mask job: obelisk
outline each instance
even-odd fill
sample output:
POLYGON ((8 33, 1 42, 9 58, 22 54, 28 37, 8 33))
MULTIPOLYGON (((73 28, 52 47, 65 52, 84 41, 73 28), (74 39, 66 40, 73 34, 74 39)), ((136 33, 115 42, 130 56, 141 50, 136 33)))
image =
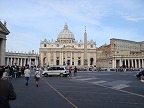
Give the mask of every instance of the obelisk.
POLYGON ((84 40, 84 66, 86 69, 88 64, 87 61, 88 63, 87 58, 87 39, 86 26, 85 27, 84 40))

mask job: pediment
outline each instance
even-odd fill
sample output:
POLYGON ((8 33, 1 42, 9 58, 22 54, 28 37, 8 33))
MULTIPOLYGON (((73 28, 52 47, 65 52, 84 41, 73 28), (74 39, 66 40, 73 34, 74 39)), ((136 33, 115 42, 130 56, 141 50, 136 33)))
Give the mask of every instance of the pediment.
POLYGON ((6 26, 0 21, 0 32, 1 32, 7 35, 10 33, 6 26))

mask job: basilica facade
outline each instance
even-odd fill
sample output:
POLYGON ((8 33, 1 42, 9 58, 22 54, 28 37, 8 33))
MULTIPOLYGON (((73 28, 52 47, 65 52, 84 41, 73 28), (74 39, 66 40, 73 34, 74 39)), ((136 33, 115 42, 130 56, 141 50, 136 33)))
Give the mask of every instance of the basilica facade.
POLYGON ((40 42, 39 57, 41 67, 42 66, 59 65, 64 65, 73 66, 82 67, 95 66, 96 64, 96 42, 92 41, 94 40, 87 41, 87 36, 86 29, 83 36, 84 40, 84 42, 80 40, 81 41, 76 41, 74 35, 69 29, 67 24, 65 24, 63 30, 58 34, 57 39, 58 40, 48 40, 46 39, 40 42))

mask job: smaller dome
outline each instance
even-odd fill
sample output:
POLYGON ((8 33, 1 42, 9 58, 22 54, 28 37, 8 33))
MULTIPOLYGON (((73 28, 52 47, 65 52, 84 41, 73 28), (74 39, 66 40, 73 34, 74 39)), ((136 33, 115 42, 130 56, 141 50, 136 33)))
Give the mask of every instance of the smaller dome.
POLYGON ((64 26, 64 28, 58 35, 58 39, 63 39, 67 38, 71 39, 75 39, 73 34, 68 28, 67 22, 64 26))

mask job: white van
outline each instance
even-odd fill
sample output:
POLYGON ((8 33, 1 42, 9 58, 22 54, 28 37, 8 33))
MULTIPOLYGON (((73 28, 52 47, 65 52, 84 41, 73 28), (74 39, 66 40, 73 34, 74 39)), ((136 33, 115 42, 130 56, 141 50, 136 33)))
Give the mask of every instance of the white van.
POLYGON ((66 78, 68 74, 69 76, 68 68, 65 66, 52 66, 45 68, 46 69, 42 72, 42 76, 43 75, 46 77, 54 75, 58 75, 62 77, 65 76, 66 78))

